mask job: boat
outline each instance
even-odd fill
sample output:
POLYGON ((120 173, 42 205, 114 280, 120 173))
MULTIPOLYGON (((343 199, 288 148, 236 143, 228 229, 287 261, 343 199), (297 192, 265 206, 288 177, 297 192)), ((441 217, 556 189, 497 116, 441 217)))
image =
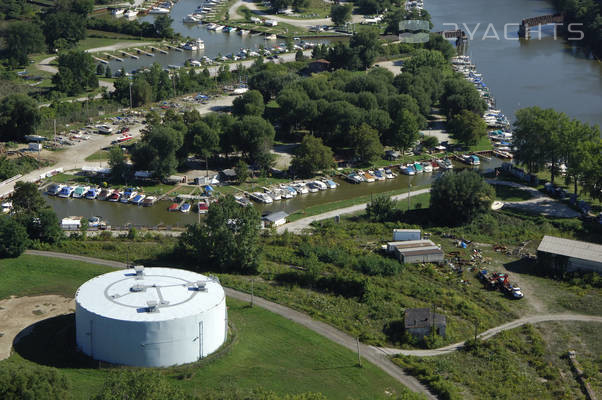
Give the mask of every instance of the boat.
POLYGON ((197 213, 202 214, 204 214, 208 212, 209 207, 210 203, 208 199, 203 199, 196 204, 196 207, 197 213))
POLYGON ((47 194, 54 196, 58 195, 60 192, 65 186, 66 185, 58 184, 53 184, 49 186, 47 190, 47 194))
POLYGON ((431 160, 431 165, 433 170, 438 170, 440 167, 436 160, 432 161, 431 160))
POLYGON ((198 23, 201 19, 192 14, 188 14, 187 16, 183 18, 183 22, 186 23, 198 23))
POLYGON ((146 196, 143 194, 139 194, 130 200, 130 201, 132 204, 141 205, 146 196))
POLYGON ((179 211, 183 213, 187 213, 190 212, 191 208, 191 205, 188 203, 183 203, 180 207, 179 211))
POLYGON ((413 167, 411 168, 407 166, 403 166, 403 164, 400 168, 401 173, 405 175, 411 176, 415 175, 415 171, 413 167))
POLYGON ((374 182, 375 180, 374 176, 367 172, 360 172, 359 174, 365 178, 363 179, 367 182, 374 182))
MULTIPOLYGON (((420 173, 424 172, 424 170, 421 163, 420 162, 416 162, 412 164, 411 164, 415 170, 417 174, 420 173)), ((410 164, 407 165, 410 166, 410 164)))
POLYGON ((224 26, 220 25, 216 25, 214 30, 217 32, 218 31, 219 31, 223 30, 224 26))
POLYGON ((137 16, 139 11, 131 9, 127 11, 126 11, 124 15, 128 18, 133 18, 137 16))
POLYGON ((316 185, 319 189, 320 190, 327 190, 328 188, 328 186, 323 182, 319 180, 316 180, 309 183, 312 184, 316 185))
POLYGON ((196 51, 204 49, 205 45, 203 40, 199 38, 193 41, 189 41, 179 47, 183 49, 189 51, 196 51))
POLYGON ((88 186, 79 186, 75 188, 72 194, 72 197, 75 198, 80 198, 84 197, 87 192, 89 191, 90 187, 88 186))
POLYGON ((209 23, 207 26, 207 28, 208 30, 215 31, 217 26, 217 24, 213 23, 209 23))
POLYGON ((440 168, 446 170, 453 169, 453 165, 449 159, 447 158, 443 159, 438 159, 437 162, 440 168))
POLYGON ((168 14, 170 13, 170 9, 169 8, 159 7, 153 7, 149 12, 149 14, 168 14))
POLYGON ((98 195, 97 198, 99 200, 103 200, 101 201, 107 200, 107 199, 112 192, 112 190, 110 189, 102 189, 98 195))
POLYGON ((126 188, 124 191, 124 192, 120 199, 120 202, 125 203, 127 203, 132 199, 138 194, 133 188, 126 188))
POLYGON ((295 190, 298 194, 305 194, 309 193, 309 191, 307 187, 304 183, 295 183, 291 185, 295 190))
POLYGON ((280 201, 282 197, 280 191, 276 189, 272 190, 268 189, 270 188, 262 188, 267 195, 271 197, 274 201, 280 201))
POLYGON ((385 169, 384 168, 385 177, 388 179, 392 179, 396 177, 396 174, 391 171, 391 169, 387 169, 389 168, 385 169))
POLYGON ((156 197, 152 196, 148 196, 143 200, 142 205, 144 207, 149 207, 153 205, 156 201, 156 197))
POLYGON ((116 16, 123 15, 125 11, 125 9, 116 8, 118 9, 113 9, 112 11, 112 15, 116 16))
POLYGON ((269 204, 273 203, 273 199, 268 194, 259 192, 253 192, 249 195, 252 199, 262 203, 269 204))
POLYGON ((425 173, 429 173, 433 172, 433 168, 430 162, 422 162, 422 166, 425 173))
POLYGON ((374 179, 378 181, 382 181, 386 180, 385 174, 380 171, 381 170, 376 170, 374 171, 367 171, 370 173, 376 178, 374 179))
POLYGON ((168 211, 178 211, 180 207, 179 203, 173 203, 168 207, 168 211))
POLYGON ((13 205, 11 201, 6 201, 8 202, 2 202, 0 206, 1 208, 1 212, 4 214, 9 214, 12 209, 13 205))
POLYGON ((283 199, 290 199, 294 197, 294 195, 288 190, 284 188, 277 189, 280 191, 280 192, 282 200, 283 199))
POLYGON ((101 217, 97 216, 94 216, 88 219, 88 225, 89 227, 98 228, 102 223, 101 217))
POLYGON ((108 201, 113 202, 118 202, 121 196, 121 192, 118 190, 114 190, 113 193, 110 194, 108 198, 108 201))
POLYGON ((240 35, 246 35, 250 33, 250 30, 240 29, 237 33, 240 35))
POLYGON ((85 198, 91 200, 92 200, 97 198, 100 192, 100 189, 94 188, 92 188, 86 193, 85 198))
POLYGON ((240 205, 244 207, 252 205, 251 204, 251 203, 245 196, 241 195, 235 195, 234 197, 236 202, 240 205))
POLYGON ((363 182, 364 181, 363 177, 355 173, 352 173, 348 175, 347 174, 346 179, 351 183, 358 184, 363 182))
POLYGON ((268 40, 277 40, 277 35, 275 34, 269 34, 271 35, 266 35, 265 39, 266 38, 268 40))
POLYGON ((224 28, 223 31, 227 33, 232 33, 230 32, 236 31, 237 28, 235 27, 228 27, 228 26, 224 28))
POLYGON ((468 156, 464 156, 464 160, 467 164, 476 166, 479 165, 480 165, 480 160, 478 156, 474 155, 470 155, 468 156))
POLYGON ((324 179, 323 182, 327 187, 327 188, 332 189, 336 189, 338 185, 337 183, 336 183, 332 180, 328 179, 324 179))
POLYGON ((287 193, 291 196, 286 198, 291 198, 297 196, 298 192, 291 186, 284 184, 280 184, 280 188, 285 192, 289 192, 287 193))

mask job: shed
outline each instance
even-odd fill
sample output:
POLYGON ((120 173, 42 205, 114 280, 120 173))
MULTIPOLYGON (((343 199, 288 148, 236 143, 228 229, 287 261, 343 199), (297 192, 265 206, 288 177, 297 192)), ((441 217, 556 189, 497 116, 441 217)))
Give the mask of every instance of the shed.
POLYGON ((391 242, 387 243, 387 251, 391 253, 402 263, 421 263, 425 262, 432 263, 444 262, 444 254, 440 247, 436 245, 430 240, 408 240, 406 241, 391 242))
POLYGON ((307 68, 312 73, 318 73, 322 72, 327 71, 330 69, 330 62, 326 60, 322 59, 319 59, 314 61, 310 62, 307 68))
POLYGON ((438 335, 445 337, 446 332, 446 317, 443 315, 435 313, 431 308, 414 308, 405 310, 404 325, 406 331, 414 336, 421 338, 430 335, 434 326, 435 329, 438 335))
POLYGON ((235 180, 237 179, 237 175, 235 170, 233 169, 225 169, 221 171, 220 171, 219 175, 220 181, 230 181, 235 180))
POLYGON ((262 217, 262 220, 264 228, 272 227, 276 227, 284 224, 287 222, 286 219, 289 215, 287 213, 283 211, 279 211, 262 217))
POLYGON ((421 230, 419 229, 394 229, 393 232, 393 241, 399 241, 420 240, 421 238, 421 230))
POLYGON ((544 236, 537 250, 538 261, 543 267, 561 272, 581 270, 602 273, 602 245, 593 243, 566 239, 552 236, 544 236))
POLYGON ((278 22, 274 20, 265 20, 264 23, 266 26, 274 27, 278 25, 278 22))
POLYGON ((399 151, 395 150, 388 150, 386 151, 385 152, 385 157, 387 160, 391 160, 391 161, 399 159, 401 157, 401 153, 399 151))
POLYGON ((78 217, 72 216, 71 217, 67 217, 62 219, 61 224, 61 228, 67 230, 78 230, 81 226, 81 221, 82 217, 78 217))

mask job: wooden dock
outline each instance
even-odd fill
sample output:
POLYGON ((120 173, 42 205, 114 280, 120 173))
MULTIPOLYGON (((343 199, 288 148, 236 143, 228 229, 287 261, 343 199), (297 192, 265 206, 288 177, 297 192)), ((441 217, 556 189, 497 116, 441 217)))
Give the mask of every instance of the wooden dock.
POLYGON ((108 53, 102 53, 110 59, 112 59, 116 60, 120 62, 123 62, 123 59, 108 53))
POLYGON ((153 57, 154 55, 154 54, 147 52, 138 48, 132 48, 135 50, 139 53, 144 55, 153 57))
POLYGON ((128 53, 124 51, 121 51, 121 54, 125 56, 128 56, 134 59, 139 59, 139 57, 135 55, 128 53))
POLYGON ((157 51, 162 54, 168 54, 168 52, 159 48, 153 47, 151 46, 150 48, 152 52, 157 51))
POLYGON ((166 46, 169 48, 169 49, 181 52, 183 52, 183 50, 178 47, 173 46, 169 45, 166 46))
POLYGON ((108 64, 108 61, 102 59, 95 56, 91 56, 94 57, 92 58, 99 62, 103 64, 108 64))

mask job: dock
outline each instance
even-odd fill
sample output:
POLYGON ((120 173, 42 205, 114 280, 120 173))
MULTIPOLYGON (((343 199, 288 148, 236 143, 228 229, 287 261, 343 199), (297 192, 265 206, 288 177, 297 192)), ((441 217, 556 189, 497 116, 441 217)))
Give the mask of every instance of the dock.
POLYGON ((128 56, 134 59, 139 59, 139 57, 135 55, 128 53, 124 51, 121 51, 121 54, 125 56, 128 56))
POLYGON ((151 46, 150 48, 152 52, 157 51, 162 54, 168 54, 168 52, 159 48, 153 47, 151 46))
POLYGON ((93 58, 94 59, 99 62, 103 64, 108 64, 109 62, 100 58, 96 57, 97 56, 92 56, 93 58))
POLYGON ((173 46, 169 45, 166 46, 169 48, 169 49, 181 52, 183 52, 183 50, 178 47, 173 46))
POLYGON ((120 62, 123 62, 123 59, 108 53, 102 53, 110 59, 112 59, 116 60, 120 62))
POLYGON ((142 54, 149 56, 154 57, 154 54, 147 52, 138 48, 132 48, 135 50, 139 53, 142 54))

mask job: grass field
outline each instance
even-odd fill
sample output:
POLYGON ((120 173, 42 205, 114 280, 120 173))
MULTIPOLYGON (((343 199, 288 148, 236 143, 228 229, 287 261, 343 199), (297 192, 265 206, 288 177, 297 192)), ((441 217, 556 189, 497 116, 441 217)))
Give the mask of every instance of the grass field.
POLYGON ((104 161, 108 160, 108 158, 109 152, 105 150, 100 150, 96 152, 85 158, 85 161, 104 161))
MULTIPOLYGON (((162 373, 175 385, 202 398, 204 394, 245 392, 253 388, 260 387, 280 394, 310 392, 320 392, 332 399, 370 399, 391 398, 386 393, 403 394, 408 390, 375 366, 364 362, 362 369, 356 366, 357 359, 354 353, 293 322, 264 310, 232 299, 228 299, 229 319, 234 327, 235 337, 230 347, 221 358, 186 366, 162 369, 162 373)), ((97 369, 97 364, 75 354, 73 342, 73 316, 68 315, 47 320, 21 341, 16 351, 8 360, 0 362, 0 369, 4 363, 38 363, 56 367, 70 379, 74 399, 86 399, 98 392, 110 368, 97 369)), ((0 265, 0 297, 55 293, 72 297, 78 286, 95 275, 111 270, 110 268, 64 260, 32 256, 22 256, 13 260, 1 260, 0 265)))
POLYGON ((531 326, 529 325, 504 332, 474 348, 442 356, 421 358, 397 356, 394 361, 438 391, 445 399, 515 399, 519 398, 538 399, 582 399, 586 398, 572 371, 566 356, 569 350, 576 350, 578 359, 584 368, 586 377, 599 396, 601 392, 602 375, 600 371, 602 343, 598 338, 599 323, 572 322, 568 323, 550 322, 531 326))
POLYGON ((496 195, 496 199, 504 201, 511 201, 509 202, 529 200, 532 196, 529 191, 505 185, 491 185, 494 187, 496 195))

